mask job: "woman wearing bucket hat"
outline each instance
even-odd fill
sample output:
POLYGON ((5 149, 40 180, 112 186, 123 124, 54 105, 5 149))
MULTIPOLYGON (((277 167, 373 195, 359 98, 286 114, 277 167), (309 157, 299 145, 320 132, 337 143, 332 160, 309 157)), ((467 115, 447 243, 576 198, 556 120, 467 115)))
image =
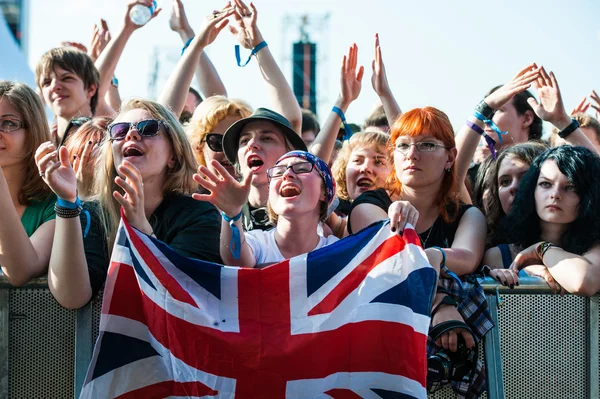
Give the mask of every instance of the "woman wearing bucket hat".
POLYGON ((225 168, 213 160, 213 165, 222 176, 212 173, 207 167, 201 166, 194 179, 212 194, 193 194, 194 199, 210 202, 222 211, 221 246, 220 252, 224 263, 228 265, 252 267, 263 264, 277 262, 324 247, 338 240, 335 236, 324 237, 317 234, 318 223, 327 217, 328 209, 333 202, 335 194, 335 184, 328 166, 323 160, 305 151, 289 151, 279 158, 267 172, 269 194, 268 211, 270 220, 276 223, 277 227, 268 231, 256 230, 244 233, 241 220, 242 208, 250 191, 251 185, 252 173, 247 174, 243 182, 239 182, 225 172, 225 168), (300 235, 303 239, 297 240, 300 235))

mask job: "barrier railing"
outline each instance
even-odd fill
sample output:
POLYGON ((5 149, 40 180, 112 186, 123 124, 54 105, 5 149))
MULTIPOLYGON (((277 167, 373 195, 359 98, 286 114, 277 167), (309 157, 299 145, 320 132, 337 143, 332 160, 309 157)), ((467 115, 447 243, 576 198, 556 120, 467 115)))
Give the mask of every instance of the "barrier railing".
MULTIPOLYGON (((483 347, 488 383, 487 397, 491 399, 514 398, 598 398, 600 389, 600 318, 599 297, 586 298, 569 295, 561 296, 553 295, 543 280, 529 277, 520 279, 520 285, 511 290, 486 277, 482 284, 496 325, 486 336, 483 347)), ((11 287, 0 272, 0 398, 57 398, 78 397, 91 357, 97 334, 101 305, 99 299, 76 311, 64 309, 56 302, 48 290, 46 278, 37 279, 20 288, 11 287)), ((443 389, 429 397, 438 399, 455 397, 450 389, 443 389)))

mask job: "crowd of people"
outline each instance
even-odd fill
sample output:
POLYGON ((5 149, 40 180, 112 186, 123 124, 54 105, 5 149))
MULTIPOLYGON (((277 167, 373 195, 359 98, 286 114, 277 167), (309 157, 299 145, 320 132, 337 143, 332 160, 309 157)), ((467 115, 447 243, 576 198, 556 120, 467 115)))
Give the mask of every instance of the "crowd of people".
MULTIPOLYGON (((426 257, 439 274, 438 288, 433 303, 428 349, 430 357, 442 351, 453 353, 463 350, 473 366, 462 379, 450 381, 462 397, 478 397, 484 389, 484 371, 474 348, 493 325, 477 276, 488 275, 511 288, 519 284, 520 276, 542 277, 554 292, 590 296, 600 291, 600 182, 594 178, 600 175, 600 97, 594 92, 570 113, 566 111, 556 76, 539 65, 529 64, 504 85, 493 88, 473 110, 465 110, 466 122, 456 132, 445 112, 430 106, 402 112, 388 83, 378 35, 375 39, 371 84, 382 103, 358 133, 346 122, 345 113, 361 93, 364 68, 358 66, 358 46, 352 45, 342 60, 339 95, 322 126, 311 111, 302 110, 258 28, 258 9, 239 0, 208 16, 198 31, 191 30, 181 0, 174 0, 169 23, 185 44, 181 58, 157 100, 135 99, 121 102, 114 71, 131 35, 139 28, 128 15, 135 4, 151 5, 151 0, 134 0, 126 6, 123 26, 112 38, 105 23, 96 29, 90 51, 73 42, 50 50, 41 57, 36 68, 37 89, 12 81, 0 81, 0 256, 2 271, 11 284, 18 287, 47 272, 49 289, 62 307, 79 309, 93 299, 103 286, 121 212, 133 227, 162 241, 184 256, 240 267, 263 267, 328 245, 388 217, 393 231, 401 233, 408 223, 418 232, 426 257), (228 98, 225 86, 204 50, 227 25, 242 47, 251 50, 269 96, 269 104, 253 111, 246 101, 228 98), (43 106, 53 111, 55 123, 48 125, 43 106), (544 141, 543 120, 555 127, 544 141), (201 93, 189 88, 195 75, 201 93)), ((429 389, 435 389, 440 381, 428 381, 429 389)))

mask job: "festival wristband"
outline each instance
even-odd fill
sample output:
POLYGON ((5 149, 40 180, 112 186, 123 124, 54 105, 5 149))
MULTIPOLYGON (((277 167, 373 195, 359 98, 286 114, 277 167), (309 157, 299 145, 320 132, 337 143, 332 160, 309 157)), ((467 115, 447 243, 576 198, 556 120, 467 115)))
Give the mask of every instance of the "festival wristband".
POLYGON ((495 110, 490 107, 485 101, 486 100, 482 100, 475 108, 475 111, 479 112, 481 114, 487 119, 492 119, 495 113, 495 110))
POLYGON ((558 133, 559 137, 565 139, 572 133, 580 127, 580 125, 576 119, 572 119, 571 123, 564 129, 559 132, 558 133))
POLYGON ((342 122, 344 127, 345 133, 342 139, 342 141, 349 140, 353 133, 351 129, 346 120, 344 113, 339 107, 335 106, 332 108, 332 112, 336 113, 340 118, 342 122))
POLYGON ((195 36, 192 36, 191 38, 187 40, 182 49, 181 54, 182 56, 187 48, 188 48, 195 36))
POLYGON ((265 47, 267 47, 267 42, 263 41, 257 45, 252 49, 250 54, 248 58, 244 64, 243 65, 241 64, 240 51, 240 47, 239 45, 235 45, 235 52, 237 63, 239 67, 245 67, 250 61, 252 56, 257 54, 259 51, 265 47))
POLYGON ((491 128, 498 135, 498 139, 501 144, 502 144, 502 135, 505 135, 509 132, 502 132, 498 127, 492 120, 487 118, 475 109, 474 115, 476 118, 483 122, 491 128))
POLYGON ((235 222, 241 218, 243 211, 240 211, 237 215, 231 218, 227 216, 224 212, 221 212, 223 219, 228 222, 232 230, 232 236, 231 241, 229 247, 230 251, 235 259, 239 259, 241 255, 241 237, 240 232, 238 228, 235 223, 235 222))
POLYGON ((468 120, 467 119, 466 124, 467 126, 479 134, 483 136, 486 141, 488 149, 489 149, 494 160, 496 159, 497 151, 496 153, 495 146, 496 142, 490 137, 489 137, 481 127, 474 123, 468 120))
POLYGON ((91 226, 91 218, 90 214, 88 210, 83 208, 83 205, 79 197, 77 195, 75 203, 58 198, 55 207, 55 211, 57 215, 62 218, 69 218, 78 217, 82 210, 86 217, 86 224, 83 237, 87 237, 91 226))
POLYGON ((430 247, 439 251, 440 251, 443 257, 443 259, 440 265, 440 269, 449 277, 453 279, 461 289, 462 291, 463 287, 463 284, 459 277, 446 266, 446 254, 445 250, 440 247, 436 246, 430 247))

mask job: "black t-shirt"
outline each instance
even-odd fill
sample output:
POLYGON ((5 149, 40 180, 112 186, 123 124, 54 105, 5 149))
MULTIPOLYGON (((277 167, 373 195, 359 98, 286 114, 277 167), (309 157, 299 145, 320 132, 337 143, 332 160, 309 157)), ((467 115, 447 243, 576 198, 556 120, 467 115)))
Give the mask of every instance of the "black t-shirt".
POLYGON ((184 256, 217 263, 222 263, 219 250, 220 240, 221 217, 217 209, 211 203, 195 200, 189 196, 178 194, 171 194, 165 198, 149 219, 150 223, 157 238, 170 246, 178 253, 184 256))
POLYGON ((275 227, 271 222, 269 218, 266 206, 264 207, 255 208, 251 206, 246 202, 242 208, 242 223, 245 231, 260 230, 266 231, 271 229, 275 227))
MULTIPOLYGON (((87 263, 91 289, 92 291, 92 298, 94 298, 105 282, 110 259, 108 245, 105 232, 100 222, 99 215, 100 210, 98 202, 85 202, 82 207, 90 213, 90 228, 88 234, 83 238, 84 248, 87 263)), ((80 215, 80 219, 82 230, 84 234, 87 222, 87 217, 83 211, 80 215)))
MULTIPOLYGON (((434 246, 438 246, 442 248, 449 248, 454 240, 455 234, 461 219, 464 214, 472 205, 460 204, 457 215, 453 222, 444 222, 440 215, 430 228, 423 232, 419 233, 424 248, 429 248, 434 246)), ((376 189, 378 190, 367 191, 361 194, 358 198, 353 201, 350 212, 358 205, 366 203, 375 205, 383 210, 387 213, 392 201, 387 193, 384 189, 376 189)), ((349 216, 348 221, 348 232, 352 235, 352 231, 349 216)))

